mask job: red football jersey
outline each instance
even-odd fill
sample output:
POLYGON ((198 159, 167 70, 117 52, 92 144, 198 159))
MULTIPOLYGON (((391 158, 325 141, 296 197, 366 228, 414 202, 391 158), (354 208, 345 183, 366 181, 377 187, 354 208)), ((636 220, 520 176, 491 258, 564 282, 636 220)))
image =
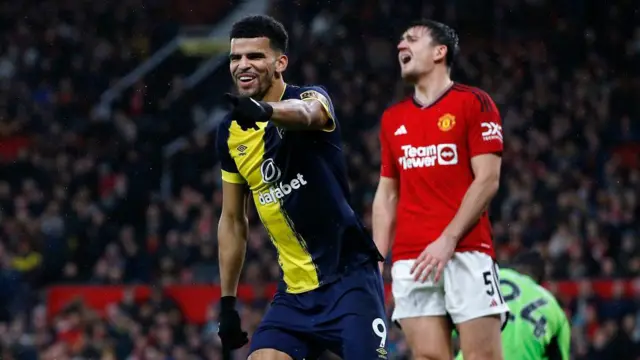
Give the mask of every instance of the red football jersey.
MULTIPOLYGON (((490 96, 478 88, 455 84, 431 105, 424 107, 416 103, 414 99, 408 99, 387 109, 383 115, 380 130, 381 152, 381 176, 399 179, 399 196, 395 237, 392 249, 393 261, 417 258, 427 245, 437 239, 456 214, 473 179, 471 158, 477 155, 489 153, 501 153, 503 149, 503 139, 500 114, 490 96)), ((458 242, 456 251, 480 251, 495 258, 490 221, 485 210, 478 223, 458 242)))

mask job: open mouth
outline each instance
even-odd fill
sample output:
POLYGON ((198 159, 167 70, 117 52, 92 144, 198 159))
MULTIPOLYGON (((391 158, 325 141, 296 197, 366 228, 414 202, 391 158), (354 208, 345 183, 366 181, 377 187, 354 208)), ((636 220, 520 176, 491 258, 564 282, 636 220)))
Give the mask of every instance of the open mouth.
POLYGON ((399 55, 400 62, 403 64, 406 64, 410 62, 412 58, 410 54, 406 53, 404 53, 399 55))
POLYGON ((239 83, 246 86, 251 84, 257 79, 257 75, 250 73, 243 73, 241 74, 240 74, 236 77, 239 83))

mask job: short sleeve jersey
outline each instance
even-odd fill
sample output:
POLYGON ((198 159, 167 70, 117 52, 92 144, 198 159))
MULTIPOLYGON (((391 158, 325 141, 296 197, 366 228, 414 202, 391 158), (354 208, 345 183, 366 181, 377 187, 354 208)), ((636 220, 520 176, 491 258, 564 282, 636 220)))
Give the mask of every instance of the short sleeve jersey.
MULTIPOLYGON (((397 212, 396 234, 392 250, 393 260, 415 259, 429 243, 438 238, 457 212, 468 189, 474 178, 471 161, 474 156, 493 153, 501 155, 503 148, 503 139, 500 115, 489 95, 478 89, 454 83, 436 102, 428 106, 422 106, 412 99, 408 99, 388 108, 383 115, 380 130, 381 156, 381 176, 398 179, 400 191, 397 212)), ((480 251, 494 257, 491 228, 486 210, 479 220, 459 242, 456 251, 480 251)))
POLYGON ((327 92, 320 86, 302 87, 287 85, 281 99, 299 99, 305 101, 319 101, 329 115, 331 122, 327 129, 320 131, 292 131, 277 127, 271 122, 258 123, 259 130, 250 129, 245 131, 231 118, 225 119, 218 128, 217 143, 223 181, 248 186, 261 220, 278 252, 278 258, 282 273, 281 289, 291 293, 303 293, 335 280, 350 267, 377 258, 379 254, 369 234, 351 207, 346 167, 340 136, 340 125, 335 115, 333 105, 327 92))

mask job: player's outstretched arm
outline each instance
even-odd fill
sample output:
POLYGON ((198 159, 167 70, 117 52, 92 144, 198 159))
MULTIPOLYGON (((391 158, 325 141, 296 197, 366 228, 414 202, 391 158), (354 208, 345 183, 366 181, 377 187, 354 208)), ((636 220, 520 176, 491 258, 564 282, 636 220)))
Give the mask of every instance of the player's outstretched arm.
POLYGON ((330 119, 320 102, 316 101, 306 101, 294 99, 291 99, 269 104, 273 107, 273 115, 271 120, 277 125, 287 129, 304 130, 319 130, 327 127, 330 119))
POLYGON ((444 235, 457 241, 461 239, 472 226, 477 222, 481 215, 487 208, 490 202, 498 191, 500 175, 501 159, 499 155, 490 153, 475 156, 471 159, 471 163, 474 176, 474 179, 468 189, 455 216, 443 232, 444 235))
POLYGON ((287 129, 304 130, 325 130, 329 131, 333 129, 335 119, 330 99, 325 91, 318 87, 305 91, 300 95, 300 99, 290 99, 278 102, 267 103, 273 108, 272 122, 279 126, 287 129))
POLYGON ((372 217, 372 228, 374 241, 380 253, 386 257, 395 233, 396 213, 399 192, 398 187, 398 179, 381 176, 373 202, 372 217))
POLYGON ((246 212, 248 199, 246 185, 242 184, 237 184, 223 181, 222 186, 223 198, 222 211, 219 222, 218 231, 219 260, 221 287, 222 296, 236 296, 238 284, 245 256, 248 228, 248 221, 246 212))

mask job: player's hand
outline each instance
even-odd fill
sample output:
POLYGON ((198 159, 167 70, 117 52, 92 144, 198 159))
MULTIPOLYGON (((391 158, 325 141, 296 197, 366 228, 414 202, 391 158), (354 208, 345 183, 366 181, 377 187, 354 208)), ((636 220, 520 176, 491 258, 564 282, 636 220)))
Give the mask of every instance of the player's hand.
POLYGON ((415 280, 423 282, 427 280, 431 273, 435 271, 434 276, 434 283, 438 283, 442 275, 445 266, 453 255, 456 244, 455 240, 442 234, 437 240, 427 246, 423 252, 419 256, 414 263, 411 270, 415 280))
POLYGON ((257 101, 249 97, 239 96, 227 93, 225 96, 226 100, 233 106, 232 117, 240 126, 243 130, 247 130, 251 128, 258 130, 257 122, 265 122, 269 120, 273 113, 273 108, 267 102, 257 101))
POLYGON ((219 323, 218 332, 222 345, 222 347, 230 350, 234 350, 240 348, 248 343, 248 334, 242 330, 240 317, 235 308, 236 298, 232 296, 226 296, 221 298, 220 305, 219 323))

